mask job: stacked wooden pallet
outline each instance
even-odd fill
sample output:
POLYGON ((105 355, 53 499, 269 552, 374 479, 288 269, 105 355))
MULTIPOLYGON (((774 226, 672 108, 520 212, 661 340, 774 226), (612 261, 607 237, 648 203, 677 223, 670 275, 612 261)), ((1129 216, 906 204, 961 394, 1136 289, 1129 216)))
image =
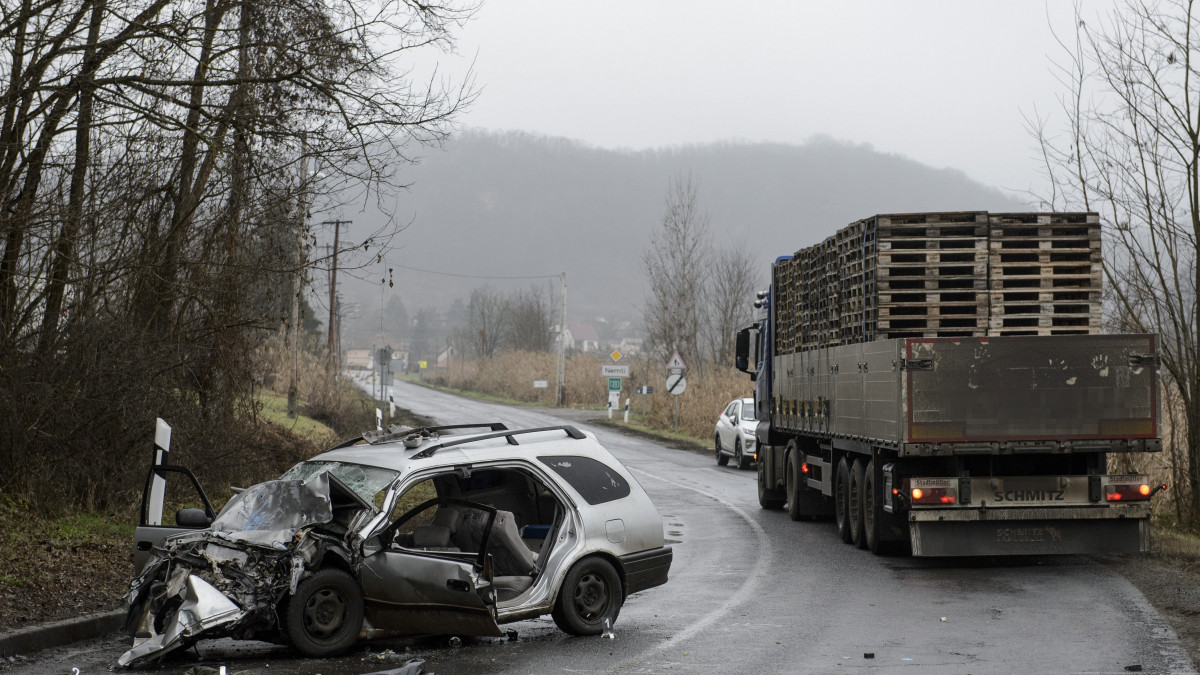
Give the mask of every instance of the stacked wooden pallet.
POLYGON ((782 350, 795 351, 895 337, 962 337, 992 335, 1044 335, 1066 333, 1094 333, 1100 331, 1100 230, 1097 215, 1084 213, 989 214, 984 211, 879 215, 852 223, 820 243, 796 252, 792 259, 778 262, 775 270, 777 346, 782 350))
POLYGON ((989 235, 990 307, 989 335, 1087 334, 1100 332, 1102 271, 1101 262, 1101 232, 1098 216, 1093 213, 991 214, 989 235))

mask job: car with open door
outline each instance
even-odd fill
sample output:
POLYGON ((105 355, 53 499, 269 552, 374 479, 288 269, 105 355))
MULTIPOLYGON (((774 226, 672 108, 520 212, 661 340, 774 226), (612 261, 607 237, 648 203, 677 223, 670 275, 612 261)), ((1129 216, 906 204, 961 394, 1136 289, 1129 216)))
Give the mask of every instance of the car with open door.
POLYGON ((174 525, 155 524, 155 480, 181 467, 151 466, 138 533, 139 568, 128 595, 127 625, 135 645, 118 660, 121 665, 142 665, 202 639, 232 636, 285 642, 309 657, 344 653, 359 639, 435 634, 499 636, 502 624, 549 614, 561 629, 573 635, 597 635, 615 622, 627 595, 666 583, 673 550, 664 544, 662 518, 633 476, 592 436, 570 426, 509 430, 502 422, 372 431, 292 467, 279 478, 240 491, 216 514, 190 472, 202 506, 179 510, 174 525))

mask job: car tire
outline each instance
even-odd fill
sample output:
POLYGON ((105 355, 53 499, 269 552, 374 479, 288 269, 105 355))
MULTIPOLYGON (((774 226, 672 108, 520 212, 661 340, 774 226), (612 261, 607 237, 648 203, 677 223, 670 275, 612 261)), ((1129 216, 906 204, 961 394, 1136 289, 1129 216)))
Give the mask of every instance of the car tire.
POLYGON ((728 456, 724 454, 721 441, 719 434, 717 434, 715 438, 715 444, 716 461, 718 466, 726 466, 729 460, 728 456))
POLYGON ((848 501, 850 468, 846 458, 842 457, 837 465, 834 489, 834 500, 835 520, 839 535, 843 542, 851 542, 851 537, 849 524, 848 501))
POLYGON ((855 459, 851 466, 849 479, 848 504, 850 542, 859 548, 866 548, 866 540, 864 534, 864 519, 863 514, 864 500, 863 496, 864 480, 864 464, 862 459, 855 459))
POLYGON ((862 491, 863 499, 863 537, 865 547, 875 554, 881 553, 880 529, 882 525, 882 506, 880 502, 875 475, 875 463, 873 459, 866 465, 862 491))
POLYGON ((736 467, 740 470, 746 470, 749 466, 749 459, 744 455, 742 443, 739 438, 735 443, 735 451, 734 455, 736 467))
POLYGON ((778 489, 771 489, 766 487, 766 469, 764 461, 759 461, 757 468, 758 497, 761 508, 772 510, 777 510, 783 507, 787 499, 786 492, 778 489))
POLYGON ((560 589, 552 613, 555 624, 566 633, 579 636, 599 635, 603 632, 606 618, 610 627, 616 622, 624 597, 620 579, 612 564, 602 558, 590 557, 577 562, 567 574, 560 589))
POLYGON ((284 622, 284 633, 296 650, 309 657, 327 657, 341 654, 349 650, 357 639, 362 627, 364 610, 361 590, 356 580, 348 573, 340 569, 328 568, 319 571, 300 582, 281 616, 284 622))

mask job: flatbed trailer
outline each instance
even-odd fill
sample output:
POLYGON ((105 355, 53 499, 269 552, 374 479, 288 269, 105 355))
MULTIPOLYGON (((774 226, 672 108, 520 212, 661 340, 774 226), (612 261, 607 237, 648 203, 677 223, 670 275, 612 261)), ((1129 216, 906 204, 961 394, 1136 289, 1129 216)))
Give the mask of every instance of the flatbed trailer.
POLYGON ((1141 453, 1160 451, 1157 336, 1092 334, 1090 307, 1084 307, 1085 324, 1065 330, 1002 330, 985 301, 972 327, 943 331, 921 325, 890 338, 882 321, 873 321, 876 340, 821 340, 800 332, 816 323, 796 289, 778 288, 782 277, 812 275, 787 258, 777 260, 773 287, 762 296, 763 317, 738 335, 738 363, 756 382, 759 501, 764 508, 787 508, 793 520, 833 515, 843 540, 877 552, 896 543, 918 556, 954 556, 1147 551, 1149 546, 1150 498, 1162 487, 1132 469, 1141 453), (1122 472, 1109 473, 1109 457, 1125 457, 1122 472))

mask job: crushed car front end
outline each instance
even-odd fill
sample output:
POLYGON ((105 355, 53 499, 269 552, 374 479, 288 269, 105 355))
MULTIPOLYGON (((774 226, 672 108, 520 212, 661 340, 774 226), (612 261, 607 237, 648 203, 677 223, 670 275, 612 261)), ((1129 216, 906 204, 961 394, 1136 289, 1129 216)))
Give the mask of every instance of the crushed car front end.
POLYGON ((337 491, 339 481, 326 472, 307 481, 283 480, 265 482, 233 496, 209 529, 168 538, 133 582, 126 598, 128 609, 125 626, 134 636, 134 646, 117 661, 122 667, 146 663, 203 638, 231 637, 277 640, 281 638, 279 607, 296 589, 301 580, 331 555, 343 558, 347 566, 353 564, 351 548, 347 543, 349 529, 335 521, 331 487, 337 491))

